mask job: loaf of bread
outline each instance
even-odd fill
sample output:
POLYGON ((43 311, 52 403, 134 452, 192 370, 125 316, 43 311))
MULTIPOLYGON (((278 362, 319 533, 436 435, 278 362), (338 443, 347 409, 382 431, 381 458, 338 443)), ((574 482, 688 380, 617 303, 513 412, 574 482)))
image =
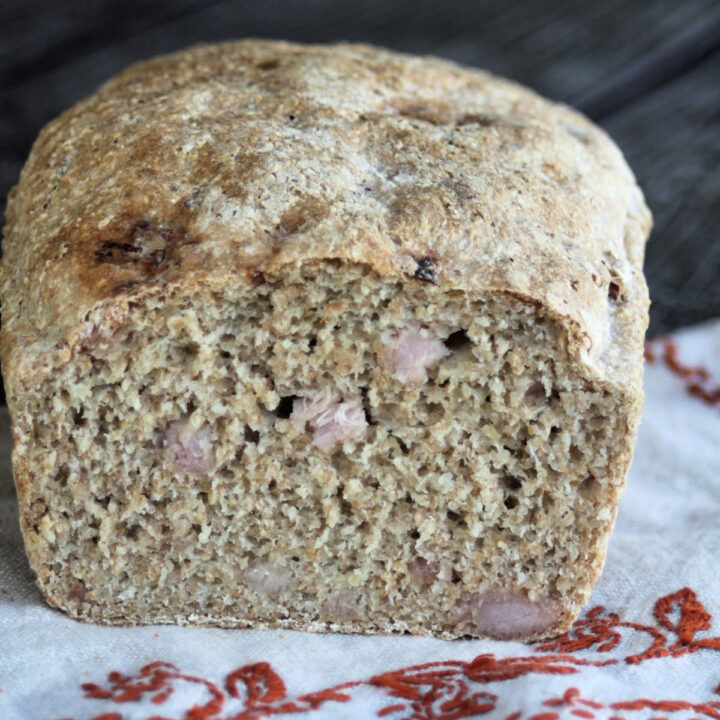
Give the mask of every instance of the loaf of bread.
POLYGON ((532 639, 555 635, 569 628, 598 578, 631 459, 642 401, 642 346, 649 300, 641 266, 651 215, 616 145, 582 116, 513 83, 438 59, 410 57, 361 45, 303 46, 265 40, 197 47, 131 67, 44 128, 9 199, 2 265, 2 362, 14 437, 13 465, 27 554, 46 600, 78 619, 114 624, 173 623, 532 639))

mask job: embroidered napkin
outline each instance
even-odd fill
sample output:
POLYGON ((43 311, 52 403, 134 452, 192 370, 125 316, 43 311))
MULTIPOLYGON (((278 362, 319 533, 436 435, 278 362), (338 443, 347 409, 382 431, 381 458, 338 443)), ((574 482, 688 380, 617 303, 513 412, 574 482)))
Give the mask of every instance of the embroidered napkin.
POLYGON ((6 413, 0 419, 0 720, 211 720, 276 718, 349 719, 500 718, 504 720, 554 720, 589 717, 626 720, 720 718, 720 321, 647 345, 646 407, 629 483, 609 549, 606 567, 590 603, 571 632, 555 640, 530 646, 512 642, 439 640, 410 637, 372 637, 174 627, 113 628, 81 624, 46 606, 35 587, 23 553, 8 460, 10 440, 6 413))

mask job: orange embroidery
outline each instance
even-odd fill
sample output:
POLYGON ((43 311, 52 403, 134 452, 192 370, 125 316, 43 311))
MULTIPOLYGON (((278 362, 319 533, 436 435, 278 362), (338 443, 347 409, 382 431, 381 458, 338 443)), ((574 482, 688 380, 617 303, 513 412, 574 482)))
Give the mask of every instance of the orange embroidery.
MULTIPOLYGON (((538 650, 560 650, 564 652, 572 652, 593 648, 600 652, 605 652, 615 648, 621 640, 621 634, 613 628, 628 628, 646 633, 652 638, 651 644, 641 653, 625 657, 625 663, 636 664, 648 659, 667 656, 669 652, 665 646, 666 639, 662 632, 655 627, 629 622, 621 621, 616 613, 609 613, 604 617, 605 608, 599 606, 590 610, 584 619, 578 620, 569 632, 551 641, 539 646, 538 650)), ((615 659, 610 659, 603 661, 593 661, 598 665, 613 664, 619 662, 615 659)))
MULTIPOLYGON (((582 698, 577 688, 570 688, 559 698, 555 698, 545 701, 544 705, 557 707, 576 707, 571 712, 572 715, 584 718, 596 718, 596 714, 589 710, 577 708, 576 705, 583 705, 589 708, 598 709, 626 710, 637 711, 648 709, 666 712, 686 711, 690 710, 701 713, 711 718, 720 718, 720 703, 715 702, 695 704, 683 701, 655 701, 644 699, 606 704, 582 698)), ((609 720, 625 720, 625 717, 613 715, 609 720)), ((660 720, 660 718, 652 718, 649 720, 660 720)))
MULTIPOLYGON (((227 676, 222 687, 206 679, 185 674, 169 663, 154 662, 143 667, 135 677, 110 672, 107 687, 89 683, 82 685, 86 698, 109 700, 116 704, 147 701, 152 705, 162 705, 172 695, 176 682, 190 682, 203 688, 207 697, 204 704, 195 704, 181 716, 186 720, 258 720, 280 714, 310 713, 326 703, 344 703, 352 700, 352 690, 361 686, 374 688, 392 701, 376 713, 380 719, 397 715, 399 720, 459 720, 484 715, 495 710, 499 696, 485 689, 489 684, 506 682, 529 674, 568 675, 581 673, 583 667, 603 667, 622 661, 617 658, 592 659, 576 657, 569 653, 591 650, 603 654, 614 650, 628 630, 646 635, 649 644, 642 652, 622 658, 628 665, 705 650, 720 651, 720 637, 697 638, 698 633, 711 629, 711 616, 691 589, 683 588, 675 593, 659 598, 654 607, 655 626, 621 620, 619 616, 600 607, 593 608, 565 634, 555 640, 535 646, 535 654, 521 657, 498 658, 492 654, 482 654, 470 661, 429 662, 376 675, 367 680, 352 681, 294 698, 288 697, 284 681, 267 662, 259 662, 238 668, 227 676), (223 715, 224 703, 231 698, 241 700, 244 709, 231 715, 223 715)), ((521 710, 507 715, 504 720, 559 720, 557 709, 567 708, 571 716, 588 720, 607 717, 595 711, 654 712, 669 713, 691 710, 699 718, 720 719, 720 700, 693 703, 681 700, 657 700, 645 698, 609 703, 583 697, 578 687, 569 687, 562 695, 542 702, 545 709, 525 717, 521 710)), ((95 716, 92 720, 124 720, 122 713, 113 712, 95 716)), ((150 713, 146 720, 181 720, 150 713)), ((614 715, 609 720, 629 720, 626 714, 614 715)), ((670 720, 663 715, 648 720, 670 720)), ((720 696, 720 686, 712 692, 720 696)))
POLYGON ((700 631, 710 629, 711 625, 711 616, 697 598, 696 594, 690 588, 684 588, 673 595, 666 596, 657 601, 654 612, 659 625, 677 634, 679 642, 671 647, 670 651, 675 651, 679 648, 685 647, 685 651, 691 651, 689 647, 693 644, 695 634, 700 631), (669 617, 670 613, 677 608, 680 612, 680 617, 677 625, 673 624, 669 617))
POLYGON ((709 370, 703 366, 694 366, 686 365, 679 360, 677 343, 669 338, 655 341, 647 341, 644 353, 646 361, 650 364, 654 364, 658 358, 657 352, 658 346, 661 352, 660 357, 668 369, 684 381, 687 392, 712 406, 720 404, 720 384, 714 384, 709 370))
POLYGON ((238 681, 244 682, 246 695, 250 703, 271 702, 285 698, 286 690, 283 680, 275 672, 267 662, 241 668, 230 674, 226 679, 225 686, 229 696, 237 698, 241 697, 238 687, 238 681))

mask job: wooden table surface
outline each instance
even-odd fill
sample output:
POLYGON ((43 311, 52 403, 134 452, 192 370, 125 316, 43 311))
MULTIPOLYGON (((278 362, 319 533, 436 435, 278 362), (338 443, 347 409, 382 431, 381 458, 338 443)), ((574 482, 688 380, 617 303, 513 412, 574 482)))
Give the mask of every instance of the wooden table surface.
POLYGON ((316 42, 341 40, 366 41, 409 52, 437 54, 517 79, 547 96, 574 105, 609 131, 624 151, 641 184, 656 218, 647 254, 646 269, 653 299, 651 332, 658 333, 720 314, 720 2, 716 0, 609 0, 602 2, 527 0, 413 0, 394 2, 379 0, 256 0, 245 2, 234 0, 108 0, 89 2, 66 0, 0 0, 0 195, 3 203, 41 126, 130 62, 197 42, 254 36, 316 42))

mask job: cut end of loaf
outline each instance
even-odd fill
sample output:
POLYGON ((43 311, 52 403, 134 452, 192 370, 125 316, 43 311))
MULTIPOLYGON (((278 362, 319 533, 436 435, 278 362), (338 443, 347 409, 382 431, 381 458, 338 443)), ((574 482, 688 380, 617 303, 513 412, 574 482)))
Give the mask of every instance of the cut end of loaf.
POLYGON ((134 314, 107 342, 85 342, 47 383, 26 389, 26 404, 14 411, 16 466, 30 477, 19 493, 28 552, 44 594, 76 618, 110 623, 188 622, 224 625, 532 639, 558 634, 570 625, 598 577, 630 455, 635 411, 621 391, 595 381, 568 352, 566 331, 536 305, 499 293, 474 298, 418 280, 389 282, 362 265, 327 263, 281 271, 255 286, 170 293, 162 303, 138 297, 134 314))

